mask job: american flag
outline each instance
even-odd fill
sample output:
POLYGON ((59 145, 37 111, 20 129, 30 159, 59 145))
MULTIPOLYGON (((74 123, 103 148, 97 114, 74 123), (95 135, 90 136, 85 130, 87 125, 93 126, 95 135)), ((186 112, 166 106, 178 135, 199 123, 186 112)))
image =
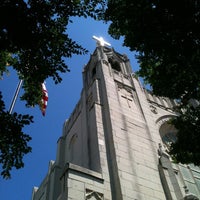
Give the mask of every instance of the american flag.
POLYGON ((40 108, 43 116, 45 116, 46 110, 48 99, 48 94, 45 84, 46 83, 42 83, 42 97, 41 104, 40 108))

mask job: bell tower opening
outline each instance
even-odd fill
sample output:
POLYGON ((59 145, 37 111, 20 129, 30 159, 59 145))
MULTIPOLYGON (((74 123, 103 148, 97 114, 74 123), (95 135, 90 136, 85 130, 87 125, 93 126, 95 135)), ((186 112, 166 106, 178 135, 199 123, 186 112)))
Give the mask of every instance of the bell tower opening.
POLYGON ((119 62, 115 59, 111 57, 112 58, 108 58, 108 60, 111 66, 111 68, 119 72, 121 72, 121 67, 119 62))

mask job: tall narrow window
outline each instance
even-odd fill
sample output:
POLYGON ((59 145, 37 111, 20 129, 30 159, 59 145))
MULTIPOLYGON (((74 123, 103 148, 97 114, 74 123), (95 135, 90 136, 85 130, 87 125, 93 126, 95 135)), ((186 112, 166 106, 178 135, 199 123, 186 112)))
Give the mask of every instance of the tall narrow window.
POLYGON ((177 131, 174 126, 173 126, 167 122, 165 122, 160 128, 160 135, 162 140, 165 145, 165 147, 170 148, 168 147, 172 144, 170 143, 175 143, 175 142, 177 139, 176 135, 177 131))
POLYGON ((92 70, 92 76, 93 78, 96 74, 96 68, 95 66, 92 70))
POLYGON ((119 72, 121 72, 121 68, 120 63, 116 60, 112 58, 109 58, 108 60, 112 68, 113 69, 119 72))
POLYGON ((74 134, 71 138, 70 140, 69 147, 69 158, 70 160, 69 161, 73 163, 74 163, 75 153, 75 144, 78 136, 76 135, 78 134, 74 134))

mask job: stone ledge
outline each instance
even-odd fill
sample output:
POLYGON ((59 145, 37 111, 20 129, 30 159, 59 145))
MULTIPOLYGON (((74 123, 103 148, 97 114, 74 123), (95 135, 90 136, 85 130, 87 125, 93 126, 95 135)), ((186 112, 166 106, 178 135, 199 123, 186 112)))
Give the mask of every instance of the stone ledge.
POLYGON ((92 170, 85 168, 81 166, 76 165, 71 163, 67 163, 65 166, 61 177, 67 172, 76 172, 84 174, 86 176, 88 176, 88 178, 97 179, 99 180, 97 181, 103 182, 104 180, 102 174, 92 170))

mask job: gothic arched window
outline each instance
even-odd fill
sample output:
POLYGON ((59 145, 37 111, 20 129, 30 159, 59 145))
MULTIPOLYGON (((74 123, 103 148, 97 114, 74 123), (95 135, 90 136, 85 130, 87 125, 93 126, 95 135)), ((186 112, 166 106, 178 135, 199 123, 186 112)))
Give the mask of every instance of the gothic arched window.
POLYGON ((177 135, 177 131, 173 125, 169 124, 169 122, 165 122, 165 123, 161 125, 160 130, 160 134, 162 141, 167 148, 170 148, 168 147, 172 144, 170 143, 175 143, 176 139, 177 141, 176 133, 177 135))
POLYGON ((75 154, 75 145, 77 141, 77 136, 78 138, 77 134, 73 134, 71 138, 70 137, 69 148, 69 161, 73 163, 75 154))
POLYGON ((117 60, 113 58, 109 58, 108 60, 112 68, 113 69, 119 72, 121 72, 121 68, 120 64, 117 60))

